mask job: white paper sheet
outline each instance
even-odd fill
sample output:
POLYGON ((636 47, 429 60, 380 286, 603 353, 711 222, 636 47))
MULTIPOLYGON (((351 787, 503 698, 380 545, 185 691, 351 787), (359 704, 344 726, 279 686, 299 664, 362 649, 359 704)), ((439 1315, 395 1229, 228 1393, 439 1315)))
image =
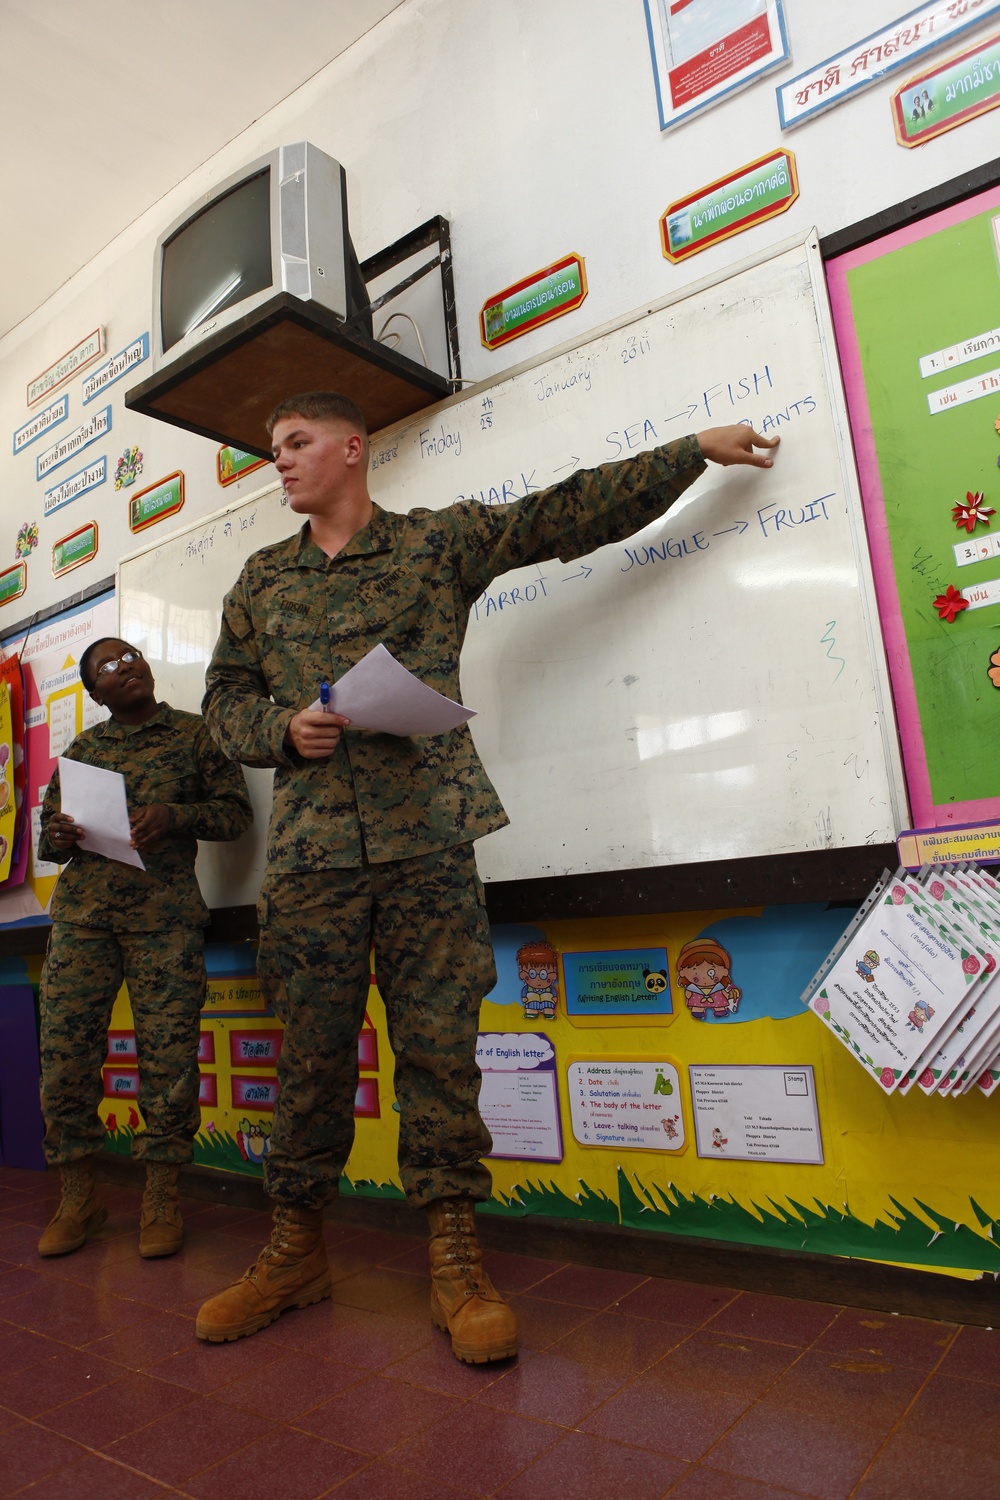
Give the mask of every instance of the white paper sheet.
POLYGON ((60 756, 58 763, 60 777, 61 809, 85 830, 85 836, 76 847, 145 870, 141 855, 129 845, 131 838, 124 775, 60 756))
MULTIPOLYGON (((407 670, 383 645, 379 644, 331 686, 329 709, 350 719, 352 727, 403 736, 440 734, 468 721, 477 712, 439 694, 407 670)), ((322 706, 318 698, 309 706, 316 711, 322 706)))

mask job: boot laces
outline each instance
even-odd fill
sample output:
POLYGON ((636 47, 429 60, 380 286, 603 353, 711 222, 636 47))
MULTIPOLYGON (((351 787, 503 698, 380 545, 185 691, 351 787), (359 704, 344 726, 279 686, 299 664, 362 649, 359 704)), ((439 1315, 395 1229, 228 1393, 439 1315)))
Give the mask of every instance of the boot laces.
POLYGON ((447 1199, 445 1209, 449 1247, 446 1253, 446 1259, 453 1263, 466 1282, 465 1296, 486 1295, 481 1264, 476 1263, 476 1246, 473 1212, 471 1204, 447 1199))
POLYGON ((61 1195, 56 1214, 57 1219, 66 1213, 70 1213, 87 1199, 91 1190, 91 1177, 88 1167, 79 1162, 70 1162, 61 1167, 61 1195))
POLYGON ((166 1194, 169 1178, 169 1167, 151 1164, 147 1171, 147 1183, 144 1197, 147 1205, 158 1218, 166 1216, 166 1194))
POLYGON ((279 1260, 290 1248, 287 1237, 288 1217, 285 1209, 279 1205, 274 1217, 271 1237, 267 1245, 261 1251, 253 1265, 249 1267, 243 1279, 256 1282, 259 1273, 279 1260))

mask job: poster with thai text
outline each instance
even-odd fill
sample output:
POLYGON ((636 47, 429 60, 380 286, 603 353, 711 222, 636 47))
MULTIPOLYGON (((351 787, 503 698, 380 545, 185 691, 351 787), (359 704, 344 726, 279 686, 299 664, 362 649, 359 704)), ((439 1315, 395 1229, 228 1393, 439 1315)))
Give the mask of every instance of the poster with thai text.
POLYGON ((670 128, 780 65, 789 55, 780 0, 645 0, 647 25, 661 129, 670 128))

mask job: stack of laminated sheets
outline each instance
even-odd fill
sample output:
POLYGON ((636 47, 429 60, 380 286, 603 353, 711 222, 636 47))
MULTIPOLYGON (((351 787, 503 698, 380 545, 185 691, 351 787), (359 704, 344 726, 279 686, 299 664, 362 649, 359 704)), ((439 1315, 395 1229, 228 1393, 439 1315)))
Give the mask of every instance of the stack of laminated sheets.
POLYGON ((990 1096, 1000 1081, 1000 883, 985 871, 968 865, 931 866, 914 875, 902 870, 891 876, 886 872, 804 993, 803 1002, 822 1020, 887 1093, 906 1094, 913 1086, 929 1094, 956 1097, 977 1088, 990 1096))

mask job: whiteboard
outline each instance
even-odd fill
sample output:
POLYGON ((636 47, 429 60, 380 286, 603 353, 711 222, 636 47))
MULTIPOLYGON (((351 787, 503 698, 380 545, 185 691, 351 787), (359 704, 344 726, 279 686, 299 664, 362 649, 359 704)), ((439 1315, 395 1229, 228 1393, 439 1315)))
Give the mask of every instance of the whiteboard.
MULTIPOLYGON (((818 247, 814 235, 742 267, 419 414, 372 439, 372 497, 388 509, 439 508, 463 497, 501 504, 572 473, 716 425, 742 420, 783 437, 773 471, 712 467, 665 516, 631 539, 570 564, 550 563, 505 575, 475 603, 463 656, 462 697, 479 712, 471 724, 477 747, 513 821, 478 844, 480 867, 487 881, 591 873, 889 842, 902 824, 902 783, 882 652, 873 627, 874 599, 840 387, 818 247)), ((250 551, 295 529, 276 485, 121 562, 119 577, 122 634, 148 651, 160 693, 178 706, 197 709, 224 596, 250 551)), ((259 823, 243 847, 216 846, 198 867, 210 906, 252 901, 261 876, 268 790, 263 773, 251 773, 259 823)))

